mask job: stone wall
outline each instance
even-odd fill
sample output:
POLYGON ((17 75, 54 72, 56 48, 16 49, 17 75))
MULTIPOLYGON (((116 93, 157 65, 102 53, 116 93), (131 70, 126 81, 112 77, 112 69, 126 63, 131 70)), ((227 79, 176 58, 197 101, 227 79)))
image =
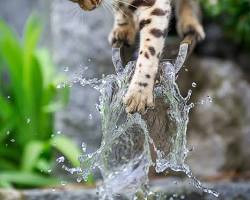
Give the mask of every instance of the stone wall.
MULTIPOLYGON (((85 74, 84 72, 84 77, 96 77, 100 78, 103 74, 107 74, 113 72, 113 66, 111 60, 111 49, 107 41, 107 36, 110 30, 112 22, 112 17, 110 13, 106 12, 101 8, 89 13, 84 13, 78 6, 66 1, 56 0, 52 6, 52 15, 51 22, 53 42, 53 53, 56 64, 59 66, 59 70, 63 71, 64 66, 70 68, 66 76, 70 79, 74 78, 75 73, 79 73, 85 67, 89 67, 85 74)), ((91 150, 97 148, 100 142, 101 134, 99 114, 96 109, 95 105, 98 101, 98 93, 92 89, 76 84, 72 87, 69 106, 63 111, 58 113, 57 116, 56 128, 64 133, 73 137, 80 143, 85 141, 88 145, 88 149, 91 150)))
POLYGON ((25 23, 27 19, 30 15, 31 13, 36 14, 38 14, 44 23, 45 26, 43 36, 43 42, 47 45, 49 45, 51 41, 50 38, 50 7, 51 1, 49 0, 3 0, 1 1, 0 2, 0 18, 1 18, 7 22, 13 29, 17 31, 20 36, 22 35, 23 30, 25 23))
POLYGON ((188 160, 192 169, 197 175, 206 176, 211 176, 218 175, 223 172, 248 171, 250 168, 250 160, 248 159, 250 155, 250 104, 250 84, 246 78, 239 65, 230 61, 225 61, 213 58, 201 58, 193 56, 187 65, 188 73, 184 70, 179 76, 179 83, 182 87, 182 91, 187 91, 195 81, 196 86, 192 88, 193 92, 193 96, 191 100, 195 105, 191 112, 188 133, 188 143, 193 149, 188 160))
MULTIPOLYGON (((158 192, 158 198, 152 197, 147 198, 149 199, 174 200, 250 200, 250 185, 248 182, 242 183, 227 183, 223 182, 219 183, 209 183, 209 186, 214 188, 214 190, 220 193, 219 198, 213 196, 203 192, 199 191, 192 186, 188 181, 168 179, 168 180, 162 179, 152 183, 151 186, 152 191, 158 192), (173 184, 174 181, 177 184, 173 184)), ((23 191, 9 190, 0 190, 0 199, 3 200, 97 200, 98 198, 95 189, 78 188, 70 187, 65 188, 52 189, 36 190, 27 190, 23 191)), ((117 195, 113 200, 127 200, 129 199, 117 195)))

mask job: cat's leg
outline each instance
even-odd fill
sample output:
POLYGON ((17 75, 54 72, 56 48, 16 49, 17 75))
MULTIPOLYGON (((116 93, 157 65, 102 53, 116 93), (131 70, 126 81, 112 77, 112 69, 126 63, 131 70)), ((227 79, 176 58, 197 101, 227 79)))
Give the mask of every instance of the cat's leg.
POLYGON ((199 38, 196 39, 201 40, 205 38, 205 34, 202 26, 200 22, 200 17, 201 15, 199 6, 197 0, 175 0, 176 12, 176 17, 178 21, 177 24, 177 29, 180 36, 183 37, 187 34, 191 32, 195 32, 196 33, 198 37, 199 38))
POLYGON ((109 35, 109 42, 112 46, 113 47, 120 47, 121 44, 127 45, 131 45, 134 43, 136 35, 136 28, 135 23, 133 18, 133 14, 126 6, 121 3, 118 4, 120 5, 115 6, 114 15, 114 23, 113 28, 110 34, 109 35))
POLYGON ((124 98, 124 102, 126 106, 126 111, 130 113, 137 111, 143 113, 147 107, 153 107, 154 103, 153 92, 155 80, 158 71, 159 59, 161 54, 164 46, 165 37, 166 35, 171 13, 171 7, 170 0, 153 0, 141 1, 135 0, 138 11, 139 18, 140 40, 140 47, 138 59, 136 65, 136 69, 127 92, 124 98), (144 6, 151 3, 150 7, 144 6))

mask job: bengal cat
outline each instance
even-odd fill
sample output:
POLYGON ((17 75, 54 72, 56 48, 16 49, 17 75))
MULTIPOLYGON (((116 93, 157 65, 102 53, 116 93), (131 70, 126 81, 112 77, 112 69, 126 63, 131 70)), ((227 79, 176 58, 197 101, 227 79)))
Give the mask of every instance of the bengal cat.
MULTIPOLYGON (((158 69, 159 60, 164 46, 165 37, 167 36, 168 27, 171 15, 171 7, 175 6, 178 33, 182 37, 191 32, 195 32, 200 40, 204 39, 205 35, 203 28, 199 20, 199 11, 197 2, 194 0, 112 0, 114 7, 114 25, 109 37, 109 41, 112 46, 116 47, 118 43, 123 42, 130 45, 134 43, 136 34, 139 30, 140 36, 140 40, 139 55, 137 60, 136 69, 127 92, 123 100, 126 107, 126 111, 129 113, 137 112, 144 113, 146 109, 154 107, 154 103, 153 90, 156 76, 158 69)), ((83 9, 89 11, 94 9, 101 5, 105 0, 70 0, 78 4, 83 9)))

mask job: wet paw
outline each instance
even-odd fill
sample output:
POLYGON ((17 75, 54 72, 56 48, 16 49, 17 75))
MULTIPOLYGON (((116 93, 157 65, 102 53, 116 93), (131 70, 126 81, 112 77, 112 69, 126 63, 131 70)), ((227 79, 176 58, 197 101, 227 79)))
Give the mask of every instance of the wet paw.
POLYGON ((115 47, 120 47, 121 44, 127 45, 129 46, 133 44, 135 40, 136 32, 134 27, 130 25, 119 25, 121 26, 116 26, 111 32, 109 36, 109 43, 113 46, 111 47, 117 48, 115 47))
POLYGON ((146 109, 149 108, 153 108, 154 106, 153 93, 153 89, 150 89, 150 87, 140 86, 138 86, 140 85, 135 83, 130 85, 128 91, 123 100, 123 101, 126 106, 126 111, 127 113, 131 113, 138 112, 142 114, 145 113, 146 109))
POLYGON ((186 17, 185 19, 181 19, 178 21, 177 28, 178 32, 181 37, 183 37, 187 34, 191 32, 195 32, 197 34, 199 42, 200 41, 204 39, 205 39, 205 33, 203 27, 200 23, 197 18, 191 17, 186 17))

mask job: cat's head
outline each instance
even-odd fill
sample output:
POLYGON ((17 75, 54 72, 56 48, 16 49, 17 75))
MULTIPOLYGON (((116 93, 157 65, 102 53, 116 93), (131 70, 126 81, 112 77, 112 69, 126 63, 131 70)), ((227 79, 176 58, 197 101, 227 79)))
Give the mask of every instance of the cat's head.
POLYGON ((98 7, 100 4, 102 0, 69 0, 75 3, 79 4, 79 5, 83 10, 90 11, 98 7))

